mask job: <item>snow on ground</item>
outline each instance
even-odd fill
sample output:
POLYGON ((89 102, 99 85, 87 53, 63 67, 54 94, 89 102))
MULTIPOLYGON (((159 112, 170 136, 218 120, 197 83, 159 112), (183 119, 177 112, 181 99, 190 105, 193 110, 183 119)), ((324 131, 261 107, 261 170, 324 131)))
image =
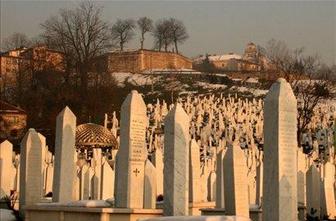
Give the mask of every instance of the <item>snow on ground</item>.
POLYGON ((227 88, 227 85, 219 84, 214 84, 203 82, 198 82, 197 85, 205 89, 223 89, 227 88))
POLYGON ((253 94, 253 95, 259 97, 257 96, 262 96, 267 94, 268 90, 257 89, 244 87, 234 86, 230 88, 232 89, 230 90, 236 90, 238 92, 243 93, 247 93, 249 92, 253 94))
POLYGON ((262 96, 267 94, 268 90, 256 89, 250 89, 250 91, 253 95, 257 97, 262 96))
POLYGON ((157 76, 153 78, 153 77, 149 75, 139 74, 127 73, 123 73, 119 72, 121 73, 113 73, 111 74, 117 82, 118 86, 120 87, 124 87, 126 82, 136 86, 141 86, 150 85, 156 82, 159 78, 158 76, 157 76))
POLYGON ((172 73, 181 72, 182 75, 185 71, 187 73, 185 74, 201 73, 192 69, 187 69, 183 68, 181 69, 157 69, 147 70, 142 73, 147 74, 160 74, 160 72, 165 72, 167 73, 174 72, 172 73))
POLYGON ((254 78, 250 77, 252 78, 248 78, 245 82, 247 83, 254 84, 258 84, 259 83, 258 79, 254 78))

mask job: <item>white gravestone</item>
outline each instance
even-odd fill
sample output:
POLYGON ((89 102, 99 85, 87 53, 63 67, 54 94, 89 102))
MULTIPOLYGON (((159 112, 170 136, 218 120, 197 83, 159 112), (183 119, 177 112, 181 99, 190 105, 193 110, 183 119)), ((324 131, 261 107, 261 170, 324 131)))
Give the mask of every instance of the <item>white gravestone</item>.
POLYGON ((320 217, 320 206, 321 208, 320 199, 321 195, 320 194, 321 187, 320 176, 319 172, 315 165, 311 165, 306 174, 306 187, 307 187, 306 191, 307 209, 307 213, 311 215, 309 216, 316 217, 320 217))
POLYGON ((215 171, 211 171, 208 176, 207 185, 207 194, 208 194, 207 198, 209 202, 212 202, 216 200, 215 197, 216 199, 216 173, 215 171))
POLYGON ((164 164, 164 216, 177 216, 188 215, 188 208, 189 196, 188 197, 189 180, 189 118, 183 109, 181 105, 177 103, 169 112, 166 117, 164 123, 164 164))
POLYGON ((12 189, 12 183, 11 179, 15 180, 15 174, 13 169, 14 167, 12 162, 13 154, 13 145, 7 140, 6 140, 1 143, 0 144, 0 199, 1 199, 6 196, 10 196, 10 192, 12 189))
POLYGON ((42 198, 43 190, 43 184, 42 151, 42 142, 37 132, 33 129, 29 129, 29 130, 24 137, 21 143, 20 158, 20 213, 23 214, 23 210, 25 205, 32 205, 36 203, 39 203, 42 198))
POLYGON ((67 202, 76 199, 75 191, 76 179, 76 167, 75 162, 77 161, 76 157, 75 144, 76 120, 76 117, 68 107, 65 107, 59 114, 56 119, 56 128, 55 151, 54 167, 53 190, 53 202, 67 202))
POLYGON ((297 220, 297 151, 298 146, 297 141, 297 102, 290 85, 283 79, 278 79, 271 87, 265 99, 264 110, 264 163, 263 186, 263 220, 282 221, 292 221, 297 220))
POLYGON ((225 151, 224 149, 221 149, 217 155, 216 166, 216 189, 216 208, 223 208, 225 207, 224 192, 224 167, 223 162, 225 151))
POLYGON ((240 147, 238 143, 234 141, 233 144, 229 144, 226 152, 224 158, 224 182, 225 190, 224 188, 225 204, 225 215, 234 215, 238 216, 249 217, 249 210, 248 189, 248 185, 247 170, 246 159, 243 151, 240 147))
POLYGON ((154 165, 156 169, 157 185, 157 195, 163 195, 163 154, 161 149, 157 148, 156 148, 154 153, 153 162, 154 165))
POLYGON ((102 178, 101 176, 102 184, 102 200, 105 200, 113 197, 114 195, 114 187, 115 175, 114 171, 106 160, 104 161, 102 168, 102 178))
POLYGON ((102 152, 101 148, 94 148, 93 151, 93 158, 91 159, 93 170, 94 168, 94 174, 92 182, 92 199, 97 200, 101 200, 102 198, 101 194, 102 192, 101 188, 102 186, 102 179, 101 181, 102 175, 102 152))
POLYGON ((192 139, 190 143, 190 158, 189 175, 190 173, 189 180, 189 201, 192 202, 200 202, 202 201, 200 184, 201 180, 201 174, 200 169, 201 171, 200 160, 200 150, 198 145, 194 139, 192 139))
POLYGON ((120 147, 117 154, 116 165, 116 174, 115 197, 116 207, 123 208, 143 208, 144 172, 145 161, 147 157, 147 153, 145 140, 146 128, 148 125, 148 119, 146 115, 146 106, 140 94, 136 91, 132 91, 126 98, 121 107, 120 142, 120 147))
POLYGON ((305 160, 306 162, 305 155, 300 148, 297 154, 297 170, 298 168, 297 175, 297 198, 298 204, 302 206, 306 206, 306 196, 305 192, 306 188, 306 169, 305 160))
POLYGON ((156 200, 157 192, 156 190, 157 186, 156 181, 157 183, 156 176, 156 170, 151 161, 147 159, 145 163, 145 168, 144 187, 144 208, 147 209, 155 209, 156 207, 156 200))
POLYGON ((323 191, 323 197, 322 212, 323 214, 328 216, 328 218, 332 220, 336 218, 335 194, 335 185, 334 187, 335 181, 335 165, 329 162, 327 162, 324 166, 324 170, 323 191))

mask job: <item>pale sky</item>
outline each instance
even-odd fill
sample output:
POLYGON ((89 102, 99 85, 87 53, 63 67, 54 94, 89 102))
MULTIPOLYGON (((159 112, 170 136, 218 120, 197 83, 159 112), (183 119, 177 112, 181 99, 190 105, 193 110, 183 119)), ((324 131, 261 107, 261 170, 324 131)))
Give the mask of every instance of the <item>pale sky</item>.
MULTIPOLYGON (((205 1, 143 1, 95 1, 104 8, 103 15, 104 19, 112 23, 118 18, 137 18, 143 16, 150 17, 154 20, 167 17, 174 17, 184 21, 190 37, 180 48, 181 52, 187 56, 192 57, 206 53, 215 54, 222 54, 231 52, 242 54, 246 44, 251 41, 262 46, 272 38, 285 41, 290 48, 305 47, 307 54, 319 54, 324 62, 328 64, 336 64, 336 1, 205 1)), ((75 7, 79 1, 58 1, 0 0, 1 13, 0 18, 0 38, 2 39, 14 32, 22 32, 31 37, 38 35, 41 31, 40 24, 50 16, 57 14, 60 8, 75 7)), ((139 37, 135 37, 132 43, 128 44, 127 48, 139 48, 139 37)), ((145 43, 146 48, 152 48, 152 41, 149 37, 145 43)))

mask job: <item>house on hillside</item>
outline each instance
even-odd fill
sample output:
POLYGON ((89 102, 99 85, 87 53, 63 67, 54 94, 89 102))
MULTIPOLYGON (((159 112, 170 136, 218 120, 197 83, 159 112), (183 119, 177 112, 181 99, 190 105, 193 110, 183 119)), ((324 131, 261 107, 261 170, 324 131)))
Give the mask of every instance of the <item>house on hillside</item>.
POLYGON ((27 122, 27 116, 26 112, 22 109, 14 105, 8 103, 4 101, 0 100, 0 141, 6 140, 6 139, 12 142, 13 143, 18 143, 22 138, 23 137, 26 130, 27 122))
POLYGON ((201 56, 193 59, 193 69, 197 69, 203 65, 205 61, 212 65, 215 69, 223 71, 234 72, 254 72, 266 70, 269 66, 266 57, 259 53, 257 47, 253 42, 249 42, 246 47, 243 55, 239 55, 234 53, 230 53, 221 55, 211 55, 201 56))
POLYGON ((5 88, 12 87, 16 82, 18 76, 24 72, 26 76, 34 71, 51 70, 59 71, 61 72, 65 70, 64 57, 64 53, 50 49, 45 46, 34 46, 36 47, 27 48, 23 47, 7 51, 0 54, 0 77, 1 81, 5 88))

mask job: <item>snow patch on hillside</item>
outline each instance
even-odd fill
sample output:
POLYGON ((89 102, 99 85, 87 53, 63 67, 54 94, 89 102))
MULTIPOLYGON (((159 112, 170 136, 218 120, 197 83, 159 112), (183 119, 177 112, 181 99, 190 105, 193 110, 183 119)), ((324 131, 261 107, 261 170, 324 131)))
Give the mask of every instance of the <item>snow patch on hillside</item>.
POLYGON ((158 76, 154 76, 141 74, 125 73, 113 73, 111 74, 117 82, 117 85, 120 87, 124 87, 125 85, 126 82, 135 86, 143 86, 150 85, 154 83, 160 79, 160 77, 158 76))
POLYGON ((196 84, 204 89, 212 89, 210 90, 219 89, 223 89, 227 88, 227 85, 219 84, 215 84, 203 82, 199 82, 196 84))

